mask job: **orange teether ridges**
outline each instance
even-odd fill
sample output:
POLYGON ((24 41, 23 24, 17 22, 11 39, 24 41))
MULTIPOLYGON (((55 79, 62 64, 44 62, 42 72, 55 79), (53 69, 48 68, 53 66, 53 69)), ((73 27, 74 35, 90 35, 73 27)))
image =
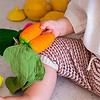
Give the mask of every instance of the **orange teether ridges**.
POLYGON ((31 41, 29 42, 31 43, 29 43, 32 49, 38 53, 40 53, 50 46, 50 44, 54 41, 55 37, 53 33, 49 33, 46 32, 42 33, 42 34, 31 41))

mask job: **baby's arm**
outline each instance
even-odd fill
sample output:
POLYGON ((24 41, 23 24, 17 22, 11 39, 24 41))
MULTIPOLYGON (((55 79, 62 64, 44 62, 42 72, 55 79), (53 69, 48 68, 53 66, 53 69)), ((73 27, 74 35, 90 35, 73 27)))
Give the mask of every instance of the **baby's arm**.
POLYGON ((49 100, 51 96, 55 86, 57 77, 57 73, 56 70, 55 70, 52 68, 46 65, 44 65, 45 67, 46 72, 43 80, 42 81, 38 81, 34 83, 25 91, 23 96, 15 97, 8 97, 0 98, 0 100, 49 100))

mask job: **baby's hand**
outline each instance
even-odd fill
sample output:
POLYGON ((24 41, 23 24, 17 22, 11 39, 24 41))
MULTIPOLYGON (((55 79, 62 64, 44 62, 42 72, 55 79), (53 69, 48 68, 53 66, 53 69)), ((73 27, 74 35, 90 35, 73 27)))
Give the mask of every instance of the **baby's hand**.
POLYGON ((57 21, 53 20, 47 21, 42 23, 41 26, 41 30, 42 28, 45 32, 45 30, 49 32, 53 32, 55 35, 55 37, 61 36, 66 34, 67 30, 66 22, 65 19, 58 19, 60 20, 55 20, 57 21))
POLYGON ((45 30, 49 32, 53 32, 55 36, 56 37, 60 35, 59 27, 61 26, 59 26, 57 21, 50 20, 50 21, 43 22, 41 26, 41 30, 42 28, 45 32, 45 30))
POLYGON ((74 32, 73 27, 69 20, 66 18, 61 18, 63 19, 55 20, 50 20, 42 23, 41 25, 41 29, 43 29, 45 31, 53 32, 55 35, 55 37, 66 35, 74 32))

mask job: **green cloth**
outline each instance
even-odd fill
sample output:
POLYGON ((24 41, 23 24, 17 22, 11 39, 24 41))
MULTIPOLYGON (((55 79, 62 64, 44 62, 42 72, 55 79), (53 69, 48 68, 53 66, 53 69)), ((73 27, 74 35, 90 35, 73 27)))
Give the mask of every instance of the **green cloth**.
POLYGON ((21 31, 16 32, 18 31, 14 30, 8 29, 0 29, 0 55, 3 55, 4 50, 8 47, 14 44, 14 42, 13 37, 18 38, 21 31))
POLYGON ((9 47, 4 51, 4 55, 3 55, 6 60, 11 66, 12 71, 15 75, 15 77, 8 77, 6 81, 6 84, 8 88, 12 93, 16 93, 18 90, 22 90, 22 91, 24 90, 31 85, 34 81, 38 80, 42 80, 44 76, 45 72, 44 66, 43 65, 40 59, 39 55, 36 54, 31 48, 26 45, 21 44, 19 45, 9 47))

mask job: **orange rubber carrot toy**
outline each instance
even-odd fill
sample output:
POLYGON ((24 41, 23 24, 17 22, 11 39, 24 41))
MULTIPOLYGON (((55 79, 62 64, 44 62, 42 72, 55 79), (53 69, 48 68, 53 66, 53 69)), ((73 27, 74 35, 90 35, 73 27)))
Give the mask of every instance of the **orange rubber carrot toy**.
POLYGON ((52 32, 48 32, 47 34, 47 32, 43 32, 41 28, 40 27, 40 23, 36 23, 32 25, 25 29, 20 35, 20 42, 23 43, 28 43, 32 49, 38 53, 42 52, 43 51, 47 48, 48 48, 50 44, 54 41, 55 37, 53 33, 52 32))
POLYGON ((42 33, 44 34, 40 35, 34 39, 29 42, 29 44, 32 48, 34 50, 38 53, 40 53, 50 46, 50 44, 54 41, 55 37, 53 33, 42 33))

